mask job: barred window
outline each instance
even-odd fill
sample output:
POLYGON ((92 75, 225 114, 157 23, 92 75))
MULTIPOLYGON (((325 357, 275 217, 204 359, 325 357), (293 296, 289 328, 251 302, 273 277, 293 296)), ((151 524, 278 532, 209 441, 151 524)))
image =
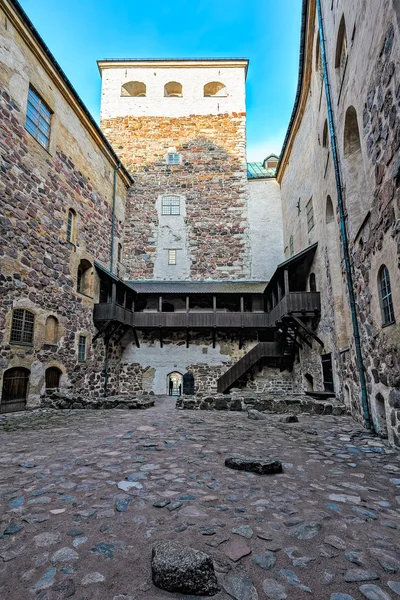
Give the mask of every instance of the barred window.
POLYGON ((313 204, 312 199, 310 199, 306 206, 307 225, 308 231, 309 233, 314 226, 314 215, 313 204))
POLYGON ((289 249, 290 257, 293 256, 294 252, 294 244, 293 235, 291 235, 289 241, 289 249))
POLYGON ((171 265, 176 265, 177 253, 176 249, 169 249, 168 252, 168 264, 171 265))
POLYGON ((382 315, 382 325, 387 325, 395 322, 391 288, 389 273, 387 268, 384 264, 380 269, 378 277, 378 282, 379 288, 381 309, 382 315))
POLYGON ((29 88, 28 97, 26 118, 25 127, 30 134, 47 150, 49 147, 51 112, 47 106, 37 93, 31 88, 29 88))
POLYGON ((179 196, 164 196, 162 199, 162 215, 180 215, 180 200, 179 196))
POLYGON ((178 153, 169 153, 168 156, 168 164, 173 165, 179 165, 180 162, 178 153))
POLYGON ((10 342, 25 344, 33 344, 34 324, 34 314, 28 310, 22 309, 15 309, 13 313, 11 333, 10 342))
POLYGON ((78 361, 81 362, 86 362, 86 336, 82 335, 79 336, 78 353, 78 361))

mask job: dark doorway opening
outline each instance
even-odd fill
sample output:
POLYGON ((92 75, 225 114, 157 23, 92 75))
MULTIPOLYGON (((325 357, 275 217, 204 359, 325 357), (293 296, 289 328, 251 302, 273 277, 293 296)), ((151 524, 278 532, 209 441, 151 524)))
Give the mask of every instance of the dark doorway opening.
POLYGON ((186 395, 193 395, 194 393, 194 377, 192 373, 188 372, 183 375, 183 394, 186 395))
POLYGON ((331 352, 327 354, 323 354, 321 358, 322 362, 323 378, 324 387, 325 391, 330 392, 334 392, 333 370, 332 365, 332 357, 331 352))
POLYGON ((62 374, 61 370, 56 367, 51 367, 46 370, 45 377, 45 383, 46 391, 59 388, 61 375, 62 374))
POLYGON ((173 372, 168 375, 168 394, 171 396, 180 396, 182 393, 182 386, 183 378, 181 373, 177 372, 173 372))
POLYGON ((6 370, 3 377, 3 384, 0 408, 0 413, 13 412, 25 409, 28 390, 30 372, 28 369, 21 367, 17 367, 6 370))

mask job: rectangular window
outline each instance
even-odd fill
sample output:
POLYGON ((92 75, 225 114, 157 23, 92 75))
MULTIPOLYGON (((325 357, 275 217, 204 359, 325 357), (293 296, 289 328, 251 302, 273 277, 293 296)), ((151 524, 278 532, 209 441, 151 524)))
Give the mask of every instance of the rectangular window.
POLYGON ((180 200, 179 196, 166 196, 162 198, 162 215, 180 215, 180 200))
POLYGON ((177 252, 176 249, 169 249, 168 252, 168 264, 171 265, 176 265, 177 252))
POLYGON ((33 344, 34 324, 34 314, 27 310, 23 309, 15 309, 13 313, 11 333, 10 342, 25 344, 33 344))
POLYGON ((179 154, 175 153, 169 153, 168 156, 168 164, 173 165, 179 165, 179 154))
POLYGON ((79 336, 78 355, 78 361, 81 362, 86 362, 86 336, 82 335, 79 336))
POLYGON ((307 204, 306 207, 307 225, 308 231, 309 233, 314 226, 314 218, 313 203, 311 198, 310 200, 307 204))
POLYGON ((26 118, 25 127, 30 134, 46 149, 49 149, 50 127, 51 113, 49 109, 36 92, 31 88, 29 88, 28 97, 26 118))

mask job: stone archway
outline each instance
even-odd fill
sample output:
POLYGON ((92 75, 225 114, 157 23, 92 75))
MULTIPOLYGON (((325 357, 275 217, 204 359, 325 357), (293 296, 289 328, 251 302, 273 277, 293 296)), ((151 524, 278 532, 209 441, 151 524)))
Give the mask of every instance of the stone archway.
POLYGON ((182 394, 183 382, 183 376, 180 372, 175 371, 170 373, 167 377, 167 393, 172 396, 179 396, 182 394))

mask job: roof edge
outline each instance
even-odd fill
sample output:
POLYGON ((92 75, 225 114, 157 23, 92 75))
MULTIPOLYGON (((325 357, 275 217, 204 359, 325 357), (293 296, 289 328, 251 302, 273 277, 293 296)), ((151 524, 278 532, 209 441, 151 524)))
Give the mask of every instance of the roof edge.
POLYGON ((97 60, 97 65, 101 76, 102 70, 113 67, 128 68, 134 66, 147 66, 151 67, 156 66, 168 67, 175 66, 179 68, 194 64, 203 66, 214 67, 220 65, 226 67, 242 66, 245 70, 246 78, 248 73, 249 59, 240 57, 234 57, 230 58, 108 58, 97 60))

